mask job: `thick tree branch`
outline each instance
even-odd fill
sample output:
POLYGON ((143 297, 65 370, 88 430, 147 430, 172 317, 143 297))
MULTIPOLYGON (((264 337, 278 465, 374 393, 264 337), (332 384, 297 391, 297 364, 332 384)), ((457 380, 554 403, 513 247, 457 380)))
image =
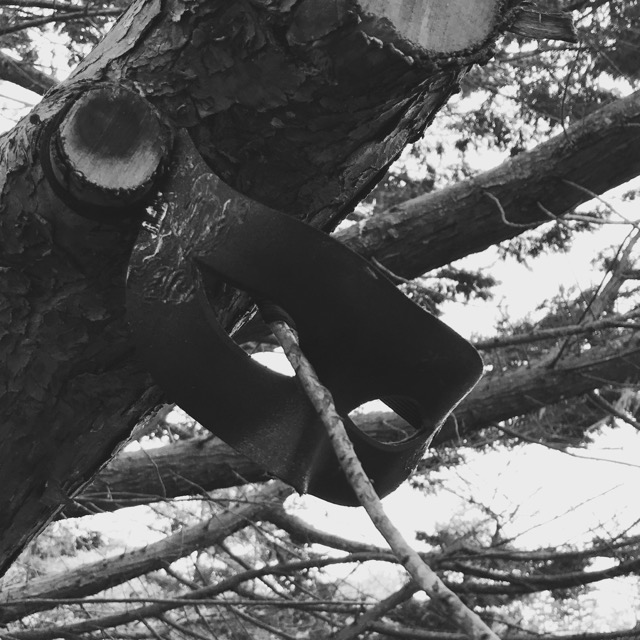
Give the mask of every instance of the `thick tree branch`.
POLYGON ((577 356, 565 357, 551 369, 545 362, 487 376, 478 384, 454 412, 455 419, 449 419, 435 439, 434 444, 457 439, 465 434, 505 419, 524 414, 544 406, 558 402, 564 399, 577 396, 606 384, 623 384, 640 378, 640 336, 634 334, 630 337, 611 340, 606 346, 593 348, 577 356))
POLYGON ((50 76, 39 71, 32 66, 21 61, 16 60, 7 54, 0 52, 0 79, 17 85, 41 95, 56 84, 56 80, 50 76))
POLYGON ((556 216, 561 216, 591 198, 585 192, 574 187, 564 179, 587 187, 591 191, 600 195, 640 174, 640 90, 603 108, 546 142, 505 162, 496 168, 441 190, 409 200, 337 234, 338 238, 366 257, 374 257, 383 265, 399 275, 412 278, 520 234, 527 228, 533 228, 550 221, 537 204, 541 203, 556 216), (500 209, 505 212, 506 220, 502 217, 500 209))
POLYGON ((215 436, 176 442, 164 447, 121 453, 104 468, 84 491, 65 506, 63 513, 65 517, 75 517, 173 498, 186 495, 203 495, 212 490, 268 480, 269 476, 254 463, 239 454, 215 436))

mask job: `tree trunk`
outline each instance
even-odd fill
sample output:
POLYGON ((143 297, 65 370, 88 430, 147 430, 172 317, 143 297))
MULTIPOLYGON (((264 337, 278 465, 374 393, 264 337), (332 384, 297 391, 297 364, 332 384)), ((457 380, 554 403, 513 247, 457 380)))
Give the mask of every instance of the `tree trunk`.
MULTIPOLYGON (((331 230, 372 187, 405 145, 417 138, 456 88, 460 77, 472 63, 485 59, 496 37, 507 28, 514 4, 495 0, 415 3, 409 15, 401 2, 304 0, 300 2, 136 0, 70 79, 51 92, 31 114, 0 140, 0 302, 0 385, 0 440, 4 443, 0 455, 0 574, 4 572, 23 547, 54 515, 61 504, 80 489, 163 397, 136 360, 124 317, 124 276, 137 229, 134 224, 106 225, 76 214, 54 192, 39 163, 47 157, 38 146, 68 109, 91 90, 115 86, 146 98, 164 123, 186 128, 212 170, 238 190, 262 203, 331 230)), ((220 318, 229 329, 248 308, 247 298, 221 293, 215 301, 220 318)), ((86 183, 83 173, 108 154, 97 144, 78 173, 69 173, 67 188, 86 183)))

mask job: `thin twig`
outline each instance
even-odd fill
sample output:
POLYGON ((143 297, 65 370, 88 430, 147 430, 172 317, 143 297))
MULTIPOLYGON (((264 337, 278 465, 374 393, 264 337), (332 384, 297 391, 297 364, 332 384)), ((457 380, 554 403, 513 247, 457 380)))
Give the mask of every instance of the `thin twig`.
POLYGON ((541 211, 551 219, 559 224, 564 224, 565 226, 569 226, 563 217, 558 216, 554 214, 539 201, 536 201, 536 205, 540 211, 541 211))
POLYGON ((416 283, 399 275, 389 269, 373 256, 370 259, 373 264, 388 277, 397 284, 405 284, 412 285, 416 283))
POLYGON ((210 640, 210 638, 200 633, 174 621, 166 614, 162 614, 157 617, 158 621, 159 620, 168 626, 173 628, 179 631, 185 635, 195 638, 197 640, 210 640))
POLYGON ((600 202, 612 212, 619 217, 626 223, 640 230, 640 223, 631 220, 625 216, 615 207, 600 195, 589 189, 579 184, 564 178, 561 180, 566 184, 600 202))
POLYGON ((532 228, 540 225, 540 222, 522 223, 518 223, 510 221, 506 218, 506 213, 499 199, 494 195, 487 190, 483 190, 483 195, 487 197, 493 201, 500 212, 501 218, 504 224, 511 227, 518 228, 532 228))
POLYGON ((353 640, 369 628, 370 624, 378 620, 385 614, 400 604, 408 600, 419 588, 415 582, 411 581, 392 594, 369 609, 352 624, 331 637, 331 640, 353 640))
POLYGON ((613 316, 588 323, 534 330, 529 333, 509 336, 502 336, 473 342, 475 348, 484 351, 540 341, 574 335, 585 334, 605 329, 616 328, 631 329, 635 330, 640 329, 640 324, 628 321, 640 313, 636 310, 631 313, 613 316))
MULTIPOLYGON (((640 230, 634 226, 617 250, 613 260, 595 292, 589 301, 578 322, 581 325, 589 312, 596 322, 613 302, 626 278, 625 273, 629 265, 631 254, 636 244, 640 239, 640 230), (605 277, 610 274, 609 280, 605 283, 605 277)), ((548 366, 551 370, 558 363, 571 341, 569 336, 551 357, 548 366)))
POLYGON ((607 401, 594 391, 587 392, 587 397, 597 406, 607 412, 620 419, 640 432, 640 424, 630 416, 624 412, 619 410, 613 405, 607 401))
POLYGON ((295 331, 283 319, 268 323, 285 352, 310 400, 323 422, 342 468, 358 498, 376 527, 386 540, 400 562, 419 586, 444 609, 446 615, 456 623, 472 640, 499 640, 498 636, 448 588, 408 543, 385 513, 381 503, 357 456, 340 417, 337 412, 330 392, 320 382, 312 366, 301 351, 295 331))
POLYGON ((234 607, 233 610, 234 614, 244 620, 262 629, 287 640, 296 640, 298 636, 293 636, 271 625, 260 619, 240 610, 240 609, 234 607))
POLYGON ((640 469, 640 465, 630 463, 623 461, 593 456, 582 456, 572 452, 561 445, 554 445, 543 440, 530 437, 501 425, 495 424, 490 425, 512 437, 514 437, 530 443, 535 444, 577 459, 591 461, 604 462, 632 468, 636 469, 640 469))
POLYGON ((399 285, 403 284, 422 295, 426 303, 428 303, 428 310, 433 313, 436 313, 437 305, 433 299, 430 291, 425 287, 414 280, 407 279, 397 274, 384 265, 373 256, 369 259, 377 268, 395 284, 399 285))

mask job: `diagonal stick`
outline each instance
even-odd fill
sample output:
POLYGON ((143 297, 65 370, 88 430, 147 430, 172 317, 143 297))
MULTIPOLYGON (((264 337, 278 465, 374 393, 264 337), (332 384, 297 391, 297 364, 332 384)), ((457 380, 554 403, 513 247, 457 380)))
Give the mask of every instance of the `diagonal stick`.
POLYGON ((340 464, 360 502, 367 512, 374 525, 383 536, 398 559, 421 589, 442 607, 447 615, 473 640, 500 640, 496 634, 448 588, 408 543, 386 514, 380 501, 356 454, 340 417, 336 410, 330 391, 320 382, 312 366, 301 350, 297 334, 285 320, 277 319, 268 323, 273 333, 282 347, 304 389, 326 428, 340 464))

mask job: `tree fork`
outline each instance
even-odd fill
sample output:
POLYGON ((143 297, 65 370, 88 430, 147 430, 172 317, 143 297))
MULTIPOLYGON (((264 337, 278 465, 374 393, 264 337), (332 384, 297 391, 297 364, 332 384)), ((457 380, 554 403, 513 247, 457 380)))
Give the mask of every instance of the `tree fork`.
MULTIPOLYGON (((134 0, 115 26, 66 82, 50 92, 28 117, 0 139, 0 357, 0 486, 0 574, 4 573, 17 554, 66 500, 83 486, 163 397, 135 360, 124 316, 124 276, 137 224, 107 225, 78 216, 55 194, 40 165, 38 145, 48 126, 72 100, 107 81, 145 97, 172 126, 186 127, 209 166, 237 190, 268 205, 330 229, 368 192, 406 144, 419 136, 456 88, 460 77, 472 63, 483 60, 512 16, 512 7, 495 0, 474 3, 483 17, 484 32, 474 30, 461 40, 462 23, 456 26, 456 40, 450 47, 408 32, 410 16, 385 15, 378 3, 305 1, 295 3, 158 0, 134 0)), ((75 197, 112 206, 118 179, 104 158, 90 168, 78 153, 62 159, 92 178, 66 183, 75 197)), ((224 291, 215 301, 229 330, 247 311, 247 301, 224 291)), ((449 3, 422 0, 422 15, 434 23, 445 21, 449 3)), ((77 151, 70 132, 62 134, 65 154, 77 151)))

